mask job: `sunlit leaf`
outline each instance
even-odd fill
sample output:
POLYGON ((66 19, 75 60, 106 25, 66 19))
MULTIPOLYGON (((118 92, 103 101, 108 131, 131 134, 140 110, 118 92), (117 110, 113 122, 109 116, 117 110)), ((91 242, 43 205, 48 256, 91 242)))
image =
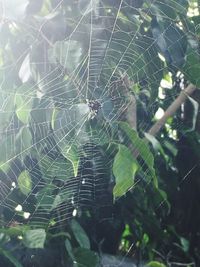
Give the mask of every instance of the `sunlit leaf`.
POLYGON ((166 267, 166 265, 157 261, 152 261, 150 262, 145 266, 150 267, 166 267))
POLYGON ((27 84, 24 84, 16 90, 15 98, 16 114, 19 120, 25 124, 28 124, 31 110, 32 110, 33 99, 34 93, 32 88, 31 90, 31 86, 27 84))
POLYGON ((72 220, 71 224, 71 228, 76 239, 80 246, 81 247, 83 248, 90 249, 90 242, 88 237, 86 233, 79 223, 75 220, 72 220))
POLYGON ((75 266, 82 267, 94 267, 98 266, 99 260, 97 253, 94 252, 88 249, 84 248, 77 248, 79 249, 74 249, 74 255, 75 261, 77 265, 75 266))
POLYGON ((54 46, 53 51, 51 49, 49 52, 50 59, 55 62, 57 61, 65 68, 69 71, 68 75, 77 69, 81 63, 82 53, 83 53, 82 48, 80 42, 78 42, 74 40, 69 40, 71 41, 64 41, 66 42, 60 41, 56 42, 54 46))
POLYGON ((68 238, 67 240, 66 238, 65 243, 65 247, 69 256, 70 256, 72 260, 74 260, 73 249, 71 244, 68 238))
POLYGON ((27 82, 30 78, 31 76, 30 61, 30 55, 28 54, 25 58, 23 62, 19 71, 19 76, 23 83, 27 82))
POLYGON ((23 243, 24 243, 26 247, 34 249, 37 248, 44 248, 44 244, 46 239, 46 233, 44 229, 37 229, 33 230, 28 230, 24 233, 23 238, 23 243))
POLYGON ((127 123, 123 122, 120 122, 119 124, 121 129, 124 131, 130 140, 133 146, 139 154, 143 159, 150 171, 154 184, 156 187, 158 186, 157 181, 157 179, 154 167, 154 157, 146 141, 140 138, 135 130, 131 128, 130 127, 127 123))
POLYGON ((166 156, 161 144, 154 136, 148 133, 144 133, 144 134, 147 139, 148 140, 150 141, 155 151, 159 151, 164 158, 166 159, 166 156))
POLYGON ((66 150, 67 149, 63 150, 62 151, 63 156, 64 156, 72 163, 74 172, 74 174, 75 178, 78 174, 79 161, 80 161, 79 151, 76 145, 73 145, 71 146, 66 150))
POLYGON ((190 131, 194 131, 196 126, 197 119, 199 111, 199 103, 191 97, 189 95, 188 98, 191 103, 192 103, 193 109, 192 124, 191 129, 187 130, 190 131))
POLYGON ((186 62, 184 66, 183 67, 183 71, 187 79, 189 80, 195 85, 199 87, 200 85, 200 79, 199 75, 200 71, 200 59, 198 51, 196 49, 192 49, 191 45, 190 47, 189 45, 187 50, 186 57, 186 62))
POLYGON ((72 177, 73 177, 73 171, 71 163, 67 160, 68 159, 62 158, 52 159, 46 155, 41 159, 39 164, 42 172, 43 177, 47 182, 51 182, 53 178, 54 179, 57 179, 62 181, 66 181, 72 177))
POLYGON ((21 172, 21 173, 18 178, 18 185, 20 190, 23 194, 27 196, 32 190, 32 182, 31 177, 28 171, 24 170, 26 171, 21 172))
POLYGON ((123 196, 134 184, 134 178, 136 173, 138 169, 138 165, 131 153, 131 152, 127 147, 123 145, 119 145, 119 149, 118 152, 115 157, 113 165, 113 171, 115 178, 115 186, 113 190, 113 193, 115 198, 123 196))
POLYGON ((180 241, 184 252, 188 252, 190 247, 190 243, 186 238, 182 237, 180 237, 180 241))

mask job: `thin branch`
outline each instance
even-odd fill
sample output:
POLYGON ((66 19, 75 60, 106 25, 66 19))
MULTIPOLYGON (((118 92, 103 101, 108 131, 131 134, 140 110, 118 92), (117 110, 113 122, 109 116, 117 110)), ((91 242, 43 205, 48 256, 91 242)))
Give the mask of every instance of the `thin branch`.
POLYGON ((192 85, 194 84, 189 84, 180 94, 175 100, 167 109, 164 114, 162 118, 157 121, 150 129, 148 132, 150 134, 154 136, 162 129, 166 122, 168 118, 172 117, 181 106, 186 100, 189 95, 190 97, 195 90, 196 90, 196 86, 192 85))
POLYGON ((185 266, 186 267, 191 266, 195 266, 195 263, 194 262, 186 263, 172 262, 168 262, 168 265, 169 263, 171 267, 171 265, 176 266, 185 266))

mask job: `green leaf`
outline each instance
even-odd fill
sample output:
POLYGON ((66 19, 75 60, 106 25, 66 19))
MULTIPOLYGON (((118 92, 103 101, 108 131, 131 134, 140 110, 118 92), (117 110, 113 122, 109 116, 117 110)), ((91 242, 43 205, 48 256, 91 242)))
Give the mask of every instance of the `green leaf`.
POLYGON ((156 175, 154 167, 154 157, 146 141, 140 138, 135 130, 131 128, 130 127, 126 122, 120 122, 119 124, 121 129, 122 129, 130 140, 133 146, 142 158, 146 164, 151 174, 151 178, 153 179, 154 183, 155 186, 158 187, 158 184, 156 175))
POLYGON ((32 92, 27 84, 25 84, 23 85, 17 89, 15 96, 16 115, 21 122, 25 124, 28 124, 31 110, 32 110, 33 98, 33 92, 32 92))
POLYGON ((8 235, 12 237, 16 237, 22 235, 23 235, 24 232, 28 230, 29 230, 29 226, 27 225, 16 225, 18 226, 14 226, 9 228, 0 228, 0 233, 3 233, 8 235))
POLYGON ((152 261, 150 262, 145 266, 150 267, 166 267, 166 265, 157 261, 152 261))
POLYGON ((123 145, 119 145, 119 149, 118 152, 115 157, 113 165, 113 171, 115 178, 115 186, 113 190, 113 193, 115 198, 123 196, 134 184, 134 178, 136 173, 138 169, 138 165, 136 161, 133 157, 130 151, 127 147, 123 145))
POLYGON ((14 97, 12 93, 1 91, 0 94, 0 111, 1 109, 0 116, 0 129, 4 129, 9 123, 11 119, 11 117, 14 112, 14 97))
POLYGON ((49 184, 48 184, 36 194, 37 203, 36 208, 37 209, 44 209, 44 210, 49 212, 53 210, 54 207, 56 207, 55 201, 57 202, 56 198, 52 192, 56 190, 56 186, 51 183, 49 184))
POLYGON ((68 160, 64 158, 60 158, 52 159, 46 155, 44 157, 44 154, 41 158, 39 163, 43 178, 47 183, 51 183, 54 178, 55 180, 55 178, 62 181, 65 181, 72 177, 73 177, 73 169, 71 164, 68 160))
POLYGON ((76 145, 72 145, 72 146, 68 148, 68 149, 64 151, 63 149, 62 153, 65 158, 66 158, 72 163, 74 172, 74 176, 77 177, 78 173, 78 170, 80 158, 78 149, 76 145))
POLYGON ((71 228, 76 239, 80 246, 81 247, 83 248, 90 249, 90 242, 88 237, 86 233, 79 223, 75 220, 72 220, 71 224, 71 228))
POLYGON ((23 267, 21 263, 13 256, 11 252, 2 248, 0 248, 0 254, 1 254, 7 258, 15 267, 23 267))
POLYGON ((30 131, 28 127, 22 127, 16 136, 16 140, 15 144, 16 148, 16 154, 23 157, 25 155, 29 153, 30 153, 30 149, 32 148, 32 136, 30 131))
POLYGON ((20 68, 19 72, 19 76, 23 83, 27 82, 30 78, 31 76, 30 61, 30 55, 28 54, 25 58, 20 68))
POLYGON ((26 247, 34 249, 35 248, 44 248, 44 244, 46 239, 46 233, 44 229, 36 229, 34 230, 27 230, 24 234, 23 238, 23 242, 26 247))
POLYGON ((174 143, 167 140, 164 140, 163 142, 163 146, 167 148, 172 154, 175 158, 177 154, 178 153, 178 149, 177 148, 175 143, 174 145, 174 143))
POLYGON ((88 117, 90 112, 90 110, 87 104, 83 103, 79 103, 79 104, 72 105, 68 108, 64 109, 59 109, 58 113, 53 117, 54 123, 54 127, 55 137, 58 141, 58 145, 62 152, 69 149, 69 148, 72 144, 79 143, 84 144, 88 142, 89 138, 87 134, 86 125, 88 121, 88 117), (65 148, 66 145, 66 150, 65 148))
POLYGON ((191 46, 188 46, 187 52, 186 55, 186 62, 184 66, 183 67, 183 71, 187 79, 191 82, 198 87, 200 87, 200 79, 199 75, 200 71, 200 59, 198 50, 193 49, 191 46))
POLYGON ((188 7, 188 0, 181 0, 175 1, 171 0, 167 0, 161 1, 157 0, 153 2, 153 6, 154 8, 154 4, 159 9, 155 10, 156 9, 152 8, 152 4, 150 1, 149 4, 150 4, 149 7, 151 11, 152 14, 157 15, 157 17, 165 18, 169 19, 174 20, 177 18, 177 13, 179 13, 185 15, 186 15, 188 7))
POLYGON ((90 141, 86 127, 88 122, 89 108, 87 104, 81 103, 72 106, 65 110, 60 110, 53 114, 52 123, 53 121, 53 129, 55 133, 55 139, 60 150, 63 156, 71 162, 73 167, 75 177, 77 176, 80 157, 80 153, 79 148, 80 146, 85 144, 90 141))
POLYGON ((71 244, 68 238, 67 240, 66 238, 65 243, 65 247, 67 251, 68 254, 73 261, 74 259, 73 249, 71 244))
POLYGON ((180 241, 184 252, 188 252, 189 250, 190 244, 188 240, 183 237, 180 237, 180 241))
POLYGON ((62 66, 68 70, 67 76, 68 75, 77 69, 81 63, 82 56, 83 52, 82 50, 81 43, 75 40, 70 40, 68 41, 58 41, 55 43, 54 48, 49 50, 49 57, 51 61, 55 63, 58 61, 62 66))
POLYGON ((18 178, 18 185, 20 190, 23 194, 27 196, 31 191, 32 189, 32 181, 28 171, 24 170, 26 171, 21 172, 21 173, 18 178))
POLYGON ((58 113, 59 113, 59 109, 54 108, 52 113, 51 124, 52 129, 54 130, 55 125, 55 121, 58 113))
POLYGON ((193 108, 192 124, 192 125, 190 129, 185 132, 187 132, 194 131, 195 129, 198 116, 199 110, 199 103, 191 97, 189 96, 187 96, 189 100, 192 104, 193 108))
POLYGON ((151 4, 149 8, 150 8, 150 10, 151 14, 156 15, 159 19, 159 17, 169 19, 169 18, 175 20, 177 17, 176 10, 173 9, 173 7, 171 7, 168 3, 155 1, 155 4, 151 4))
POLYGON ((74 250, 74 256, 75 260, 74 267, 94 267, 98 266, 99 260, 97 253, 94 252, 88 249, 84 248, 79 248, 74 250))
POLYGON ((148 133, 144 133, 145 136, 148 141, 149 139, 149 143, 150 141, 155 151, 159 151, 164 158, 166 159, 166 156, 164 151, 159 141, 152 135, 148 133))
POLYGON ((14 152, 15 150, 13 144, 15 144, 16 140, 16 136, 12 133, 7 133, 7 135, 2 136, 1 143, 1 151, 4 151, 4 153, 0 153, 0 161, 2 165, 2 166, 6 166, 5 165, 8 161, 8 159, 10 159, 14 156, 14 152))
MULTIPOLYGON (((189 2, 188 0, 175 0, 177 1, 171 0, 165 0, 166 3, 177 12, 181 14, 186 15, 188 10, 189 2)), ((158 2, 160 2, 159 0, 158 2)))

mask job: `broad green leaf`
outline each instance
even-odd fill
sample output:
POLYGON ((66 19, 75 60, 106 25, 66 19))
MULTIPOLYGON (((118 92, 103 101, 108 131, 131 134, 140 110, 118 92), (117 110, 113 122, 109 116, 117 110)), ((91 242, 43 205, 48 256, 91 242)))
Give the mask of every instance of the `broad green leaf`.
POLYGON ((153 100, 157 95, 157 90, 154 88, 158 88, 160 81, 162 77, 162 63, 155 48, 155 42, 150 38, 144 36, 140 38, 135 38, 135 35, 132 36, 126 32, 120 30, 115 32, 114 32, 106 57, 103 64, 103 74, 105 77, 105 79, 109 81, 117 70, 123 73, 126 72, 130 78, 132 80, 136 83, 142 80, 147 81, 147 85, 151 91, 153 100))
POLYGON ((180 237, 180 241, 183 249, 183 251, 187 253, 188 252, 190 247, 190 243, 186 238, 182 237, 180 237))
POLYGON ((69 147, 66 151, 62 150, 63 157, 64 155, 65 157, 66 158, 72 163, 74 172, 74 176, 77 177, 78 173, 79 163, 80 160, 79 151, 76 145, 73 145, 69 147))
POLYGON ((187 132, 194 131, 196 126, 197 119, 199 111, 199 103, 191 97, 189 95, 188 98, 191 103, 192 103, 193 109, 192 124, 191 128, 185 132, 187 132))
POLYGON ((52 184, 48 184, 36 194, 36 198, 37 202, 36 209, 44 209, 44 210, 49 212, 52 211, 55 206, 56 206, 54 201, 56 201, 56 197, 54 196, 53 191, 56 190, 56 186, 52 184))
POLYGON ((153 7, 155 8, 152 8, 152 3, 148 1, 146 1, 148 5, 148 8, 150 8, 152 14, 162 18, 166 18, 170 19, 175 20, 177 16, 176 13, 180 13, 181 14, 186 15, 188 7, 188 0, 179 0, 175 1, 171 0, 162 0, 164 1, 155 0, 153 3, 153 7), (154 6, 154 5, 158 7, 157 11, 154 6))
MULTIPOLYGON (((188 0, 175 0, 177 1, 171 0, 165 0, 164 2, 168 5, 172 7, 175 11, 181 14, 186 15, 188 10, 189 2, 188 0)), ((161 2, 159 1, 158 1, 159 3, 161 2)))
POLYGON ((71 244, 68 238, 67 240, 66 238, 65 243, 65 247, 67 251, 68 254, 72 260, 74 260, 73 249, 71 244))
POLYGON ((175 18, 176 20, 177 16, 176 10, 172 9, 174 8, 168 4, 169 3, 155 1, 155 4, 151 4, 149 8, 149 9, 151 13, 151 14, 155 15, 159 18, 160 17, 164 18, 169 19, 169 18, 174 20, 175 18))
POLYGON ((99 263, 99 259, 98 254, 88 249, 84 248, 77 248, 79 249, 74 249, 74 256, 75 260, 74 267, 97 267, 99 263))
POLYGON ((168 21, 159 22, 155 19, 153 20, 152 21, 152 32, 160 51, 165 58, 166 62, 167 62, 168 66, 174 70, 174 69, 182 67, 185 62, 185 55, 187 47, 187 39, 185 33, 178 27, 177 27, 175 23, 170 23, 169 25, 168 21))
POLYGON ((32 136, 30 131, 28 127, 22 127, 16 136, 16 144, 15 142, 16 150, 16 154, 23 157, 25 155, 29 153, 32 147, 32 136))
POLYGON ((46 186, 36 194, 37 203, 36 208, 37 209, 42 209, 46 212, 48 212, 52 211, 58 207, 61 204, 72 199, 73 195, 73 192, 69 190, 65 190, 64 188, 59 190, 59 193, 55 195, 55 191, 57 188, 58 187, 52 184, 50 184, 46 186))
POLYGON ((19 71, 19 76, 23 83, 27 82, 30 78, 31 77, 30 62, 30 55, 28 54, 25 58, 23 62, 19 71))
POLYGON ((152 261, 150 262, 145 266, 150 267, 166 267, 166 265, 157 261, 152 261))
POLYGON ((47 212, 49 212, 55 209, 61 204, 71 199, 73 195, 73 190, 67 189, 69 190, 65 190, 65 188, 59 190, 59 191, 56 195, 55 193, 57 186, 51 183, 43 187, 36 195, 37 204, 36 205, 36 209, 41 209, 47 212))
POLYGON ((0 168, 4 173, 8 173, 9 169, 10 169, 10 165, 9 162, 0 162, 0 168))
POLYGON ((23 267, 21 263, 13 256, 11 252, 2 248, 0 248, 0 254, 1 254, 7 258, 15 267, 23 267))
POLYGON ((81 103, 72 106, 72 107, 65 110, 60 110, 54 114, 53 118, 52 118, 55 136, 55 139, 60 150, 63 156, 71 162, 73 167, 75 177, 77 176, 80 157, 80 153, 79 148, 80 146, 85 144, 90 141, 86 127, 88 122, 89 109, 88 105, 84 104, 85 103, 81 103))
POLYGON ((26 171, 21 172, 21 173, 18 178, 18 185, 20 190, 23 194, 27 196, 31 191, 32 189, 32 182, 29 172, 25 170, 26 171))
POLYGON ((56 62, 58 61, 61 65, 69 71, 70 72, 66 74, 68 75, 76 70, 78 70, 77 69, 81 63, 82 56, 83 52, 82 50, 81 43, 75 40, 71 40, 67 41, 57 41, 54 46, 53 50, 49 50, 49 57, 51 61, 56 62))
POLYGON ((200 59, 198 50, 193 49, 191 46, 188 46, 187 52, 186 55, 186 62, 184 66, 183 67, 183 71, 187 79, 191 82, 198 87, 200 87, 200 79, 199 75, 200 71, 200 59))
POLYGON ((44 248, 44 244, 46 239, 46 233, 44 229, 36 229, 34 230, 28 230, 24 233, 23 238, 23 242, 25 246, 32 249, 39 248, 44 248))
POLYGON ((130 127, 126 122, 120 122, 119 124, 121 129, 122 129, 130 140, 133 146, 142 158, 146 164, 150 172, 155 186, 158 187, 158 184, 156 175, 154 167, 154 157, 146 141, 140 138, 135 130, 131 128, 130 127))
POLYGON ((52 113, 51 124, 52 129, 54 130, 55 125, 55 121, 58 113, 59 113, 59 110, 55 108, 54 108, 52 113))
POLYGON ((73 169, 71 164, 67 159, 61 158, 52 159, 46 155, 42 155, 41 159, 39 163, 43 178, 43 179, 49 183, 54 179, 65 181, 73 177, 73 169))
POLYGON ((138 165, 136 161, 133 157, 130 150, 125 146, 123 145, 119 145, 119 149, 115 157, 113 165, 113 171, 115 178, 115 186, 113 190, 113 193, 115 198, 123 196, 134 184, 134 178, 136 173, 138 169, 138 165))
POLYGON ((12 115, 14 112, 14 98, 13 94, 8 92, 0 91, 0 111, 1 109, 0 116, 0 128, 1 130, 5 128, 9 123, 12 117, 12 115))
POLYGON ((33 98, 34 94, 33 93, 33 89, 29 88, 29 86, 28 84, 24 84, 16 90, 15 98, 16 114, 18 118, 22 123, 27 124, 28 124, 31 110, 32 110, 33 98))
POLYGON ((3 245, 9 242, 10 240, 10 236, 9 235, 2 232, 0 232, 0 248, 2 244, 3 245))
POLYGON ((90 110, 87 104, 83 103, 79 103, 71 106, 65 109, 60 109, 57 113, 55 118, 55 115, 53 119, 54 121, 54 126, 55 138, 57 139, 59 148, 60 146, 61 151, 64 151, 66 146, 68 150, 71 145, 71 144, 75 144, 77 142, 83 144, 89 141, 89 139, 87 133, 86 126, 89 116, 90 110))
POLYGON ((1 143, 1 151, 3 151, 3 153, 0 153, 0 161, 2 164, 2 166, 6 166, 5 165, 8 161, 10 159, 15 155, 15 148, 13 144, 15 144, 16 140, 16 136, 12 133, 7 133, 7 135, 2 136, 1 143))
POLYGON ((144 233, 143 235, 142 242, 145 247, 149 242, 149 237, 147 233, 144 233))
POLYGON ((16 237, 22 235, 23 235, 24 232, 28 230, 29 230, 30 227, 27 225, 16 225, 18 226, 13 226, 9 228, 0 228, 0 233, 3 233, 8 235, 12 237, 16 237))
POLYGON ((71 224, 71 228, 76 239, 80 246, 81 247, 86 249, 90 249, 90 242, 88 237, 86 233, 79 223, 75 220, 72 220, 71 224))
POLYGON ((168 141, 170 140, 164 140, 163 142, 163 146, 164 146, 171 152, 174 157, 177 155, 178 151, 177 146, 176 148, 176 144, 173 144, 175 143, 168 141))
POLYGON ((159 141, 152 135, 148 133, 144 133, 144 134, 146 138, 146 139, 150 141, 155 151, 159 151, 164 158, 166 159, 166 156, 164 151, 159 141))

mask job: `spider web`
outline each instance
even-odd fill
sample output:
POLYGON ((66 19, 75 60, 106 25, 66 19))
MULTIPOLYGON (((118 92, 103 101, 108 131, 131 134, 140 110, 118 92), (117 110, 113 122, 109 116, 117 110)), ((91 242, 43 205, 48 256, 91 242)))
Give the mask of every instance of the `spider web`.
MULTIPOLYGON (((52 40, 48 29, 49 17, 53 18, 56 26, 57 14, 61 8, 61 0, 42 21, 39 26, 32 23, 28 16, 24 19, 12 20, 12 14, 6 1, 1 1, 3 21, 9 21, 11 30, 17 33, 17 23, 23 27, 30 39, 28 48, 24 49, 17 59, 15 64, 7 65, 1 80, 1 137, 2 141, 1 158, 1 164, 2 174, 0 196, 0 206, 8 210, 9 226, 19 220, 19 216, 27 216, 26 222, 38 227, 45 224, 56 227, 70 218, 78 215, 83 207, 92 207, 96 209, 112 205, 112 196, 104 189, 114 182, 114 176, 106 171, 112 166, 115 151, 109 150, 109 157, 99 147, 115 142, 116 138, 115 123, 119 120, 123 120, 128 112, 136 109, 133 99, 137 94, 137 86, 143 86, 151 90, 159 87, 162 79, 162 73, 167 70, 166 64, 160 62, 157 48, 159 39, 172 25, 168 25, 159 37, 147 35, 140 39, 140 27, 143 22, 139 20, 139 15, 148 16, 156 15, 155 5, 159 1, 150 1, 148 6, 136 8, 131 5, 129 1, 121 0, 113 7, 108 4, 104 6, 100 1, 90 0, 76 3, 71 5, 72 10, 65 10, 65 19, 70 27, 69 33, 65 40, 52 40), (15 89, 10 89, 10 79, 19 61, 23 62, 18 73, 20 86, 15 85, 15 89), (131 26, 129 32, 124 30, 127 23, 131 26), (37 33, 38 38, 33 37, 31 33, 37 33), (19 183, 23 194, 18 192, 19 183), (73 14, 74 10, 79 10, 79 14, 73 14), (27 177, 31 176, 31 182, 27 177), (131 87, 132 94, 129 93, 131 87), (13 112, 13 102, 15 107, 13 112)), ((138 117, 133 126, 148 132, 149 126, 142 117, 138 117)), ((150 107, 154 115, 157 104, 157 90, 155 90, 154 102, 150 107)), ((169 98, 174 99, 177 95, 174 91, 169 98)), ((150 176, 149 170, 145 170, 143 175, 150 176)), ((144 166, 143 160, 138 159, 140 165, 144 166)), ((147 91, 143 90, 144 98, 147 91)), ((165 96, 164 101, 170 100, 165 96)), ((2 217, 2 226, 5 223, 2 217)), ((136 183, 140 182, 139 178, 136 183)))

